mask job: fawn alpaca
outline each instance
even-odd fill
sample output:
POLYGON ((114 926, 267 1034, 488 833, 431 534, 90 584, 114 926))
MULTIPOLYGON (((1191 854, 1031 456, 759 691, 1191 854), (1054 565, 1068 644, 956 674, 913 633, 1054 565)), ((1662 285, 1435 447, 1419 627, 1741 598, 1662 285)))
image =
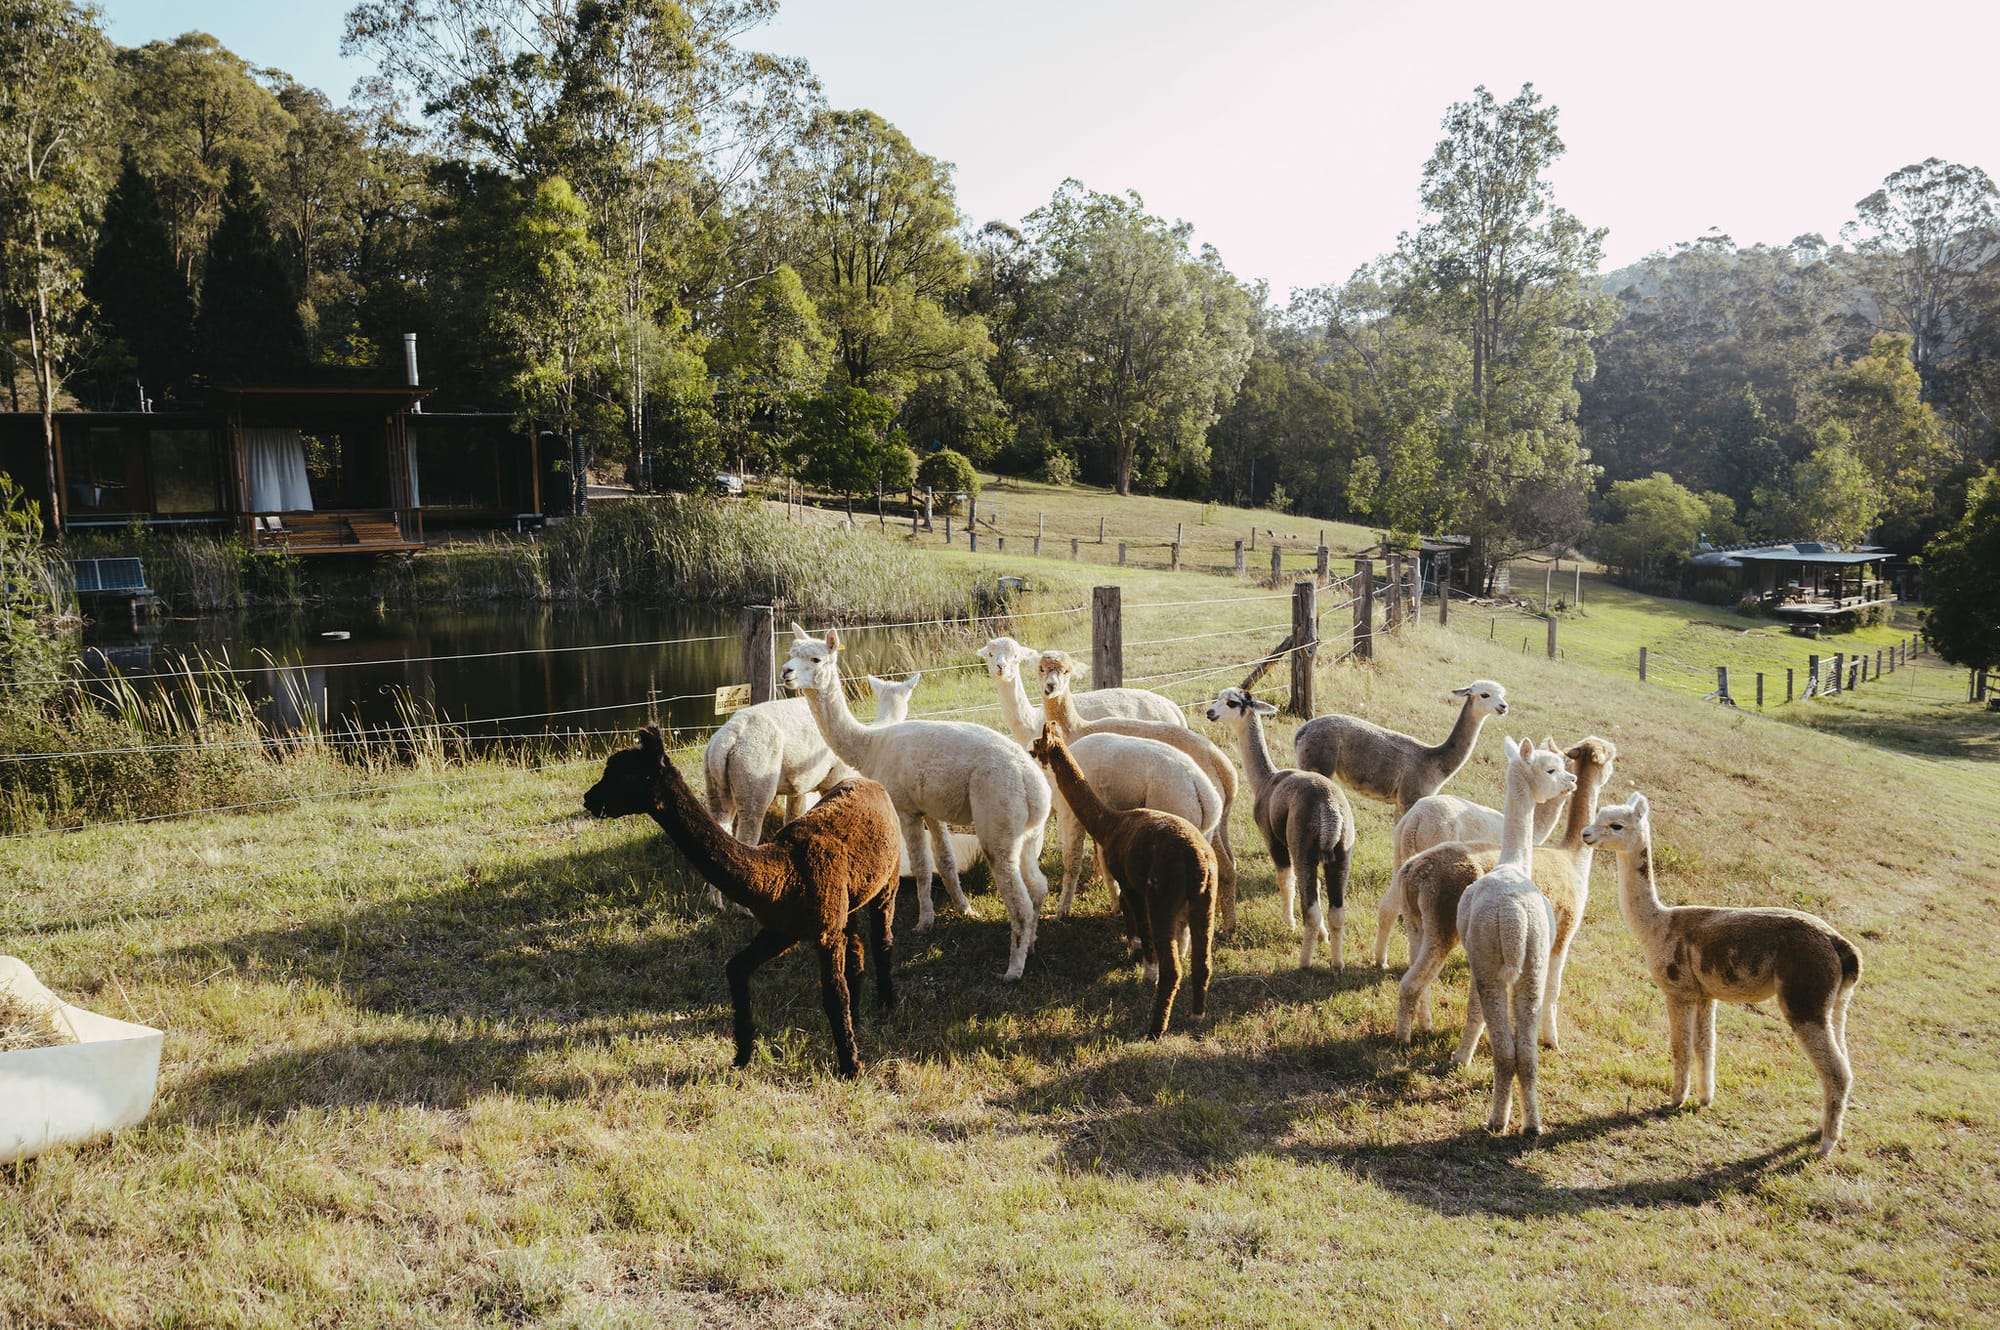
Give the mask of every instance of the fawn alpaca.
POLYGON ((863 971, 861 917, 866 915, 881 1007, 894 1006, 892 916, 899 860, 895 813, 886 792, 875 782, 855 777, 832 788, 814 807, 759 846, 747 846, 713 819, 668 757, 657 726, 641 729, 636 746, 611 755, 600 780, 583 796, 586 810, 600 819, 647 813, 668 833, 688 860, 725 898, 746 908, 761 925, 749 944, 725 965, 734 1012, 735 1066, 747 1065, 755 1043, 748 981, 757 968, 804 941, 818 952, 822 996, 843 1076, 853 1077, 859 1070, 853 1031, 860 995, 847 979, 863 971))
POLYGON ((1434 746, 1351 715, 1329 714, 1303 723, 1293 737, 1297 767, 1332 777, 1354 793, 1393 805, 1399 819, 1421 798, 1436 793, 1465 763, 1487 718, 1506 714, 1508 707, 1503 686, 1489 680, 1477 680, 1452 692, 1465 700, 1448 738, 1434 746))
POLYGON ((1670 907, 1661 902, 1653 880, 1649 802, 1636 793, 1630 803, 1603 808, 1583 834, 1586 844, 1614 849, 1619 861, 1621 910, 1667 1003, 1673 1066, 1672 1108, 1685 1103, 1693 1071, 1700 1105, 1712 1103, 1715 1085, 1715 1008, 1718 1001, 1748 1004, 1776 996, 1779 1009, 1823 1082, 1819 1155, 1830 1154, 1840 1139, 1852 1075, 1845 1032, 1848 1005, 1863 968, 1860 953, 1846 938, 1817 916, 1784 908, 1670 907))
POLYGON ((1157 976, 1149 1038, 1163 1037, 1180 982, 1179 941, 1184 931, 1190 935, 1191 1013, 1198 1018, 1204 1015, 1212 953, 1217 864, 1212 848, 1199 829, 1180 816, 1145 808, 1119 810, 1109 807, 1096 794, 1069 753, 1056 728, 1050 724, 1032 745, 1032 755, 1048 768, 1068 806, 1100 848, 1107 872, 1118 888, 1119 904, 1129 939, 1142 954, 1149 974, 1157 976))

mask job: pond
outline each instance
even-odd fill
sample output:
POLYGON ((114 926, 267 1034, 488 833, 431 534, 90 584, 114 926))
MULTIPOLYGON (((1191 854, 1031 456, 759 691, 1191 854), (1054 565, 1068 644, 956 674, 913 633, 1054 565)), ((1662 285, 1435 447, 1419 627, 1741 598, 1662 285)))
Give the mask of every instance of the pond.
MULTIPOLYGON (((553 606, 531 603, 417 611, 334 607, 285 613, 168 619, 136 634, 117 623, 91 623, 84 636, 85 660, 94 673, 114 669, 145 688, 171 687, 161 676, 198 653, 234 671, 273 732, 298 732, 312 719, 330 731, 389 730, 435 719, 462 727, 474 739, 627 733, 654 709, 661 723, 684 733, 719 724, 713 703, 716 688, 745 681, 740 612, 709 606, 553 606)), ((936 658, 938 631, 935 625, 864 630, 853 635, 850 672, 901 673, 936 658)), ((781 621, 778 650, 789 638, 781 621)))

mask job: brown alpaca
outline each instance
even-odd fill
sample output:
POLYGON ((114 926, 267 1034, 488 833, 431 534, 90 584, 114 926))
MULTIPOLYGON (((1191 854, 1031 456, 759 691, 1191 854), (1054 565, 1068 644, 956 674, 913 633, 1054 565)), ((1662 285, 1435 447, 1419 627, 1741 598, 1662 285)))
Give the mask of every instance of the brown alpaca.
MULTIPOLYGON (((1432 985, 1459 941, 1456 920, 1459 900, 1464 890, 1498 864, 1499 845, 1453 841, 1420 852, 1396 870, 1388 893, 1403 900, 1406 929, 1412 941, 1412 961, 1401 982, 1396 1031, 1397 1042, 1409 1043, 1414 1017, 1420 1012, 1423 1029, 1432 1029, 1432 985)), ((1617 749, 1610 741, 1591 736, 1564 750, 1568 768, 1576 777, 1576 790, 1568 797, 1564 833, 1556 842, 1533 848, 1530 876, 1550 902, 1555 919, 1539 1039, 1544 1046, 1558 1047, 1557 1010, 1567 952, 1586 911, 1593 851, 1584 843, 1583 832, 1595 815, 1599 796, 1611 777, 1617 749)), ((1458 1061, 1469 1062, 1484 1023, 1469 1003, 1467 1025, 1458 1061)))
POLYGON ((1219 878, 1219 927, 1226 935, 1236 927, 1236 867, 1230 835, 1231 816, 1239 785, 1238 770, 1228 754, 1204 735, 1191 728, 1154 720, 1115 716, 1085 719, 1073 696, 1074 664, 1065 652, 1049 651, 1041 653, 1037 666, 1048 722, 1056 725, 1067 742, 1098 732, 1150 739, 1175 748, 1193 760, 1221 796, 1221 817, 1211 843, 1216 852, 1219 878))
POLYGON ((1641 949, 1649 973, 1665 998, 1670 1030, 1673 1073, 1671 1107, 1678 1108, 1687 1097, 1692 1072, 1700 1105, 1712 1103, 1715 1085, 1715 1003, 1752 1004, 1776 996, 1778 1008, 1822 1080, 1823 1098, 1819 1155, 1831 1154, 1840 1139, 1852 1074, 1845 1033, 1848 1006, 1863 966, 1859 951, 1818 916, 1784 908, 1665 906, 1653 881, 1649 803, 1637 793, 1629 803, 1603 808, 1584 833, 1585 844, 1611 849, 1618 857, 1622 913, 1641 949))
POLYGON ((1142 954, 1149 972, 1158 975, 1149 1038, 1163 1037, 1181 979, 1178 943, 1183 932, 1191 933, 1192 1015, 1204 1015, 1210 974, 1218 865, 1212 848, 1197 828, 1180 816, 1149 809, 1113 810, 1099 799, 1072 758, 1054 726, 1049 725, 1031 746, 1031 754, 1048 768, 1065 801, 1100 848, 1106 870, 1118 888, 1119 903, 1129 938, 1142 954))
POLYGON ((864 969, 860 916, 867 914, 868 942, 877 970, 878 1001, 884 1009, 894 1006, 892 918, 900 858, 899 824, 883 786, 858 776, 834 786, 813 808, 758 846, 738 841, 713 818, 668 757, 657 726, 639 730, 637 746, 612 754, 598 783, 584 795, 585 810, 600 818, 647 813, 668 833, 688 860, 725 898, 747 909, 761 926, 747 947, 727 961, 726 970, 734 1011, 735 1067, 746 1066, 755 1042, 748 982, 754 970, 803 941, 818 950, 822 996, 843 1076, 859 1073, 853 1030, 861 995, 847 980, 864 969))

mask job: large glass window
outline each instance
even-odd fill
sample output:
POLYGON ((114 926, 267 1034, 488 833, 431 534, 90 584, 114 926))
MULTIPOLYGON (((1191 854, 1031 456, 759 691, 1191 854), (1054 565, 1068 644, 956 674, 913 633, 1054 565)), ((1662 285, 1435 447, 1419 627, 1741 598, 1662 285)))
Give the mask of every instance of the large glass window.
POLYGON ((123 513, 131 510, 123 433, 118 427, 70 427, 63 428, 62 437, 64 471, 69 509, 76 513, 123 513))
POLYGON ((197 429, 157 429, 149 432, 154 490, 154 511, 163 514, 207 513, 221 511, 222 505, 218 491, 215 449, 210 431, 197 429))

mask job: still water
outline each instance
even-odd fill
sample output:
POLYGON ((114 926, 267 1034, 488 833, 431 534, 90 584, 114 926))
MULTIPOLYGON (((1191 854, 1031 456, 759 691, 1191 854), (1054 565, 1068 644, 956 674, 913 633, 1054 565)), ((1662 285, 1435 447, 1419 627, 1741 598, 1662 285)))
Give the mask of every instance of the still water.
MULTIPOLYGON (((97 672, 112 667, 146 687, 166 686, 156 677, 197 651, 234 669, 274 731, 297 731, 311 714, 330 731, 392 731, 416 719, 452 722, 473 738, 624 733, 653 713, 678 732, 694 732, 717 725, 714 690, 746 680, 738 612, 707 606, 553 606, 530 604, 387 611, 338 607, 286 613, 168 619, 136 635, 115 623, 93 623, 85 634, 86 662, 97 672)), ((854 634, 846 672, 900 673, 937 659, 937 631, 873 629, 854 634)), ((778 650, 790 639, 781 622, 778 650)))

